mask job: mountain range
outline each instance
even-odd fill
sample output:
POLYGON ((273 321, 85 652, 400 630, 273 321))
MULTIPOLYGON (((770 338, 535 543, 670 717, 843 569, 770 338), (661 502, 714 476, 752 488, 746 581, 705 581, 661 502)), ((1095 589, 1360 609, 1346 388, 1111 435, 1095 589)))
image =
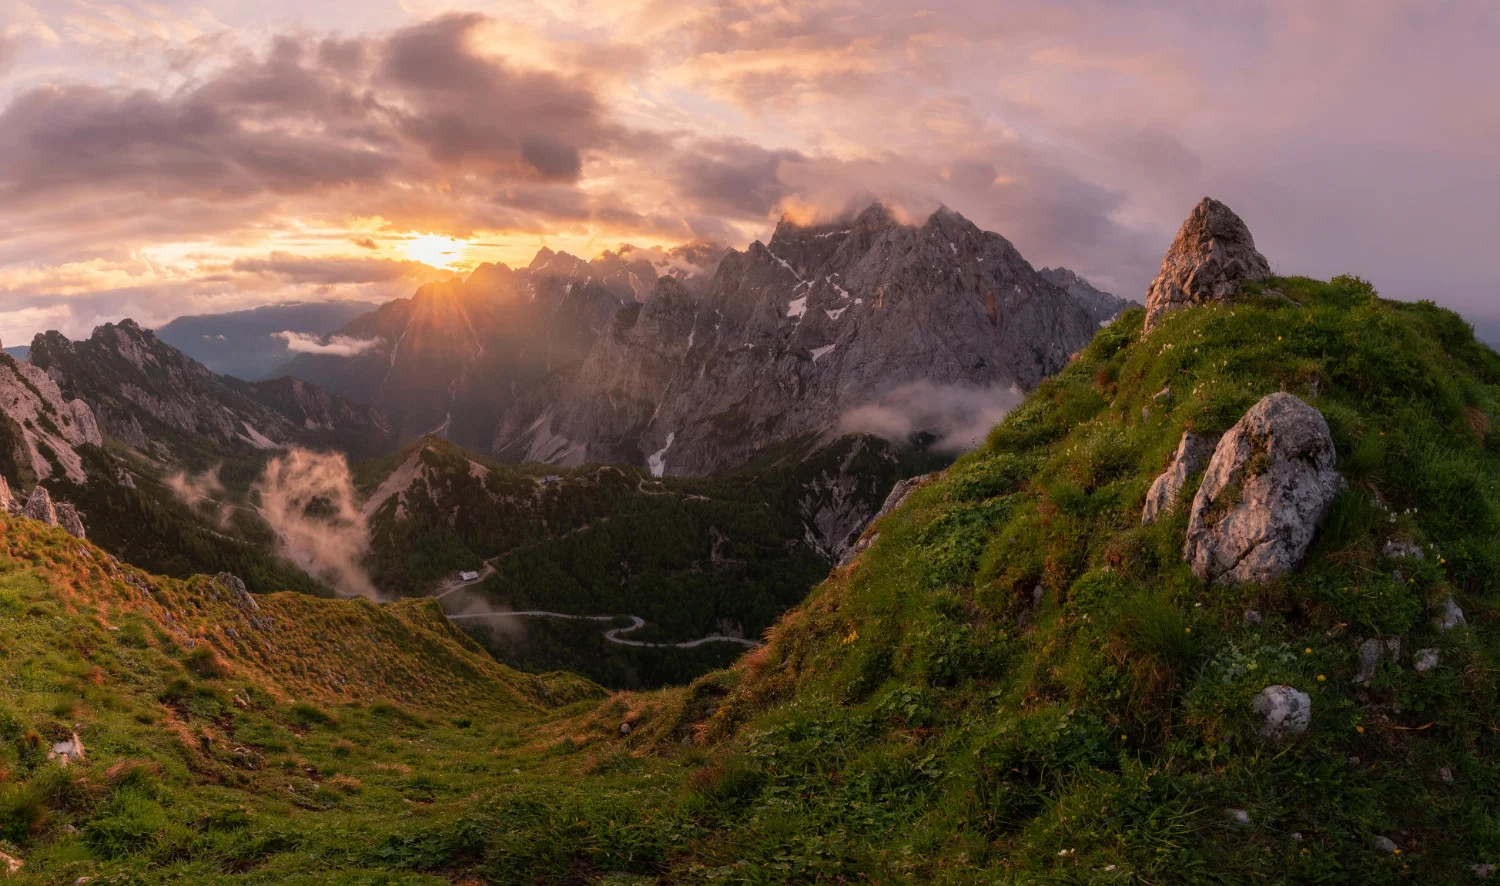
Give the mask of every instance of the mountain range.
MULTIPOLYGON (((606 252, 589 262, 544 247, 527 267, 514 269, 501 264, 484 264, 467 276, 423 285, 409 298, 395 300, 355 319, 324 340, 345 342, 349 353, 301 353, 276 371, 382 409, 404 440, 432 432, 474 449, 489 450, 499 418, 522 395, 556 374, 570 372, 580 365, 597 337, 621 309, 647 297, 660 268, 631 248, 606 252)), ((662 272, 694 285, 704 271, 694 261, 714 265, 718 252, 698 244, 673 251, 658 260, 662 272)))
POLYGON ((524 269, 487 263, 465 278, 430 284, 348 324, 336 333, 341 341, 362 343, 362 352, 348 356, 301 354, 280 370, 386 411, 401 437, 431 433, 515 462, 621 462, 665 473, 703 475, 738 467, 778 441, 806 435, 829 436, 852 428, 945 442, 955 451, 976 442, 965 435, 979 414, 991 419, 1064 362, 1126 304, 1062 269, 1036 272, 1002 236, 980 230, 957 213, 941 209, 921 225, 903 225, 878 203, 851 218, 808 227, 783 219, 768 243, 720 253, 698 248, 686 274, 680 254, 666 268, 609 251, 589 262, 545 249, 524 269))

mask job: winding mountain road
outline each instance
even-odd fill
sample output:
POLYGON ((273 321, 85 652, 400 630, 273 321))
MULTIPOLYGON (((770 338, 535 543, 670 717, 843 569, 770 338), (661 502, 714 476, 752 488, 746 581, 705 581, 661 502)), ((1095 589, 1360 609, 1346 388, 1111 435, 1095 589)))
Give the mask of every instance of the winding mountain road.
MULTIPOLYGON (((645 626, 645 620, 637 616, 627 615, 633 621, 630 626, 610 629, 603 634, 606 640, 620 645, 649 648, 693 648, 707 643, 720 642, 734 643, 750 648, 757 648, 763 645, 760 641, 713 634, 694 640, 672 643, 654 643, 625 639, 620 635, 637 630, 645 626)), ((544 617, 596 621, 611 621, 617 616, 607 615, 586 616, 538 610, 524 611, 499 611, 475 614, 451 614, 447 616, 452 621, 471 620, 505 617, 544 617)))

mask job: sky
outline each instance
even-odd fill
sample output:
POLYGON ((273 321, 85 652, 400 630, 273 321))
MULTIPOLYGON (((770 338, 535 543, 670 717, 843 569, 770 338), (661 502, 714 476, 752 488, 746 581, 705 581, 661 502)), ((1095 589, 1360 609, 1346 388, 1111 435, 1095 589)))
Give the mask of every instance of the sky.
POLYGON ((1010 239, 1034 265, 1066 265, 1115 293, 1140 300, 1177 226, 1203 195, 1224 200, 1245 219, 1276 272, 1321 277, 1357 272, 1389 297, 1432 300, 1460 311, 1493 340, 1500 339, 1494 207, 1500 206, 1500 7, 1491 0, 1226 0, 1219 2, 952 0, 919 4, 892 0, 510 0, 484 3, 429 0, 161 0, 0 0, 0 341, 20 345, 45 328, 83 337, 96 324, 129 316, 145 324, 281 301, 391 298, 489 259, 524 264, 543 245, 588 257, 627 242, 643 248, 706 240, 737 246, 768 237, 778 218, 827 219, 879 200, 916 221, 942 203, 1010 239))

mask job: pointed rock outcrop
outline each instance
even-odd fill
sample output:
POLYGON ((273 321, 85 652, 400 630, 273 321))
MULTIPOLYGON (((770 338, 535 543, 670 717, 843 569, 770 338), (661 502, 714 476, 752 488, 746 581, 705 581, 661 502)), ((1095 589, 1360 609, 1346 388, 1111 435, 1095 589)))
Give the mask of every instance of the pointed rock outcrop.
POLYGON ((71 503, 59 502, 54 505, 57 524, 71 535, 79 539, 86 539, 86 534, 84 525, 77 511, 71 503))
POLYGON ((1178 308, 1213 301, 1226 301, 1238 295, 1243 282, 1263 279, 1270 276, 1269 262, 1256 249, 1248 227, 1228 206, 1211 198, 1204 198, 1194 209, 1182 226, 1163 260, 1159 274, 1148 289, 1145 330, 1148 334, 1163 315, 1178 308))
POLYGON ((249 593, 243 580, 231 573, 221 572, 214 577, 213 586, 227 593, 231 602, 240 609, 249 612, 259 612, 259 606, 253 596, 249 593))
POLYGON ((1291 394, 1275 393, 1261 400, 1219 441, 1193 503, 1184 554, 1199 579, 1220 583, 1268 582, 1292 568, 1302 559, 1343 480, 1335 469, 1335 448, 1323 414, 1291 394))
POLYGON ((1172 510, 1188 477, 1202 469, 1213 455, 1220 436, 1187 432, 1183 436, 1172 462, 1165 471, 1156 478, 1148 493, 1142 516, 1142 525, 1150 524, 1159 516, 1172 510))
POLYGON ((0 512, 13 512, 15 508, 15 499, 5 478, 0 475, 0 512))
POLYGON ((57 514, 48 492, 44 487, 37 486, 33 491, 26 504, 22 513, 26 517, 40 521, 49 526, 58 526, 57 514))

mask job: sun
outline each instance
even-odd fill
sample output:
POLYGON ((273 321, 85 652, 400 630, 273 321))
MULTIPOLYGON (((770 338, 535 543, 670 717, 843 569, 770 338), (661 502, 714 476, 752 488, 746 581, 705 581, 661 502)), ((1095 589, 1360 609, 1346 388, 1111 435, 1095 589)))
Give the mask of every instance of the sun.
POLYGON ((403 244, 402 249, 410 259, 441 269, 452 269, 469 242, 438 234, 423 234, 414 236, 403 244))

